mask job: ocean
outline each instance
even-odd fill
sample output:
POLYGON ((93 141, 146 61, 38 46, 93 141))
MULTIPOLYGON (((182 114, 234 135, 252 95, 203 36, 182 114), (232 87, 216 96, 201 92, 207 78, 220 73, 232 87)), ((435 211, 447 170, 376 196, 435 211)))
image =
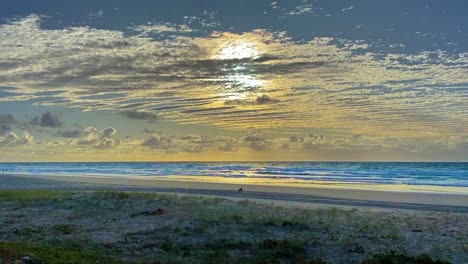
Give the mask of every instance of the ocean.
POLYGON ((126 177, 131 176, 158 177, 165 177, 173 175, 182 176, 214 176, 243 178, 241 177, 277 179, 295 179, 331 182, 368 183, 389 184, 448 186, 468 187, 468 162, 100 162, 90 163, 86 162, 48 163, 0 163, 0 173, 11 173, 37 175, 50 175, 77 176, 81 175, 96 176, 126 177))

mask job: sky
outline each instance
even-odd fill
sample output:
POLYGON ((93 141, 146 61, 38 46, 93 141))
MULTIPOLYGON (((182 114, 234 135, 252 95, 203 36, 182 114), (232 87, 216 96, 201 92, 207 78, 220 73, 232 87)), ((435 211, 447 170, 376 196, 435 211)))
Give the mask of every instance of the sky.
POLYGON ((0 12, 0 161, 248 161, 271 160, 298 161, 468 161, 468 1, 407 0, 315 0, 261 1, 233 0, 153 1, 93 0, 67 1, 45 0, 3 0, 0 12))

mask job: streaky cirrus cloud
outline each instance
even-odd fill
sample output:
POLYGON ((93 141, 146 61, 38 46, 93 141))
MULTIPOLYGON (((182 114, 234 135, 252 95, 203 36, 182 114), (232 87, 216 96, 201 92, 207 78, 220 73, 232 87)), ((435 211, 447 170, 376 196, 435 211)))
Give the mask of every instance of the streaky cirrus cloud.
POLYGON ((133 119, 146 120, 153 121, 157 119, 158 119, 158 115, 152 112, 143 111, 127 110, 129 111, 125 111, 121 112, 121 114, 129 118, 133 119))

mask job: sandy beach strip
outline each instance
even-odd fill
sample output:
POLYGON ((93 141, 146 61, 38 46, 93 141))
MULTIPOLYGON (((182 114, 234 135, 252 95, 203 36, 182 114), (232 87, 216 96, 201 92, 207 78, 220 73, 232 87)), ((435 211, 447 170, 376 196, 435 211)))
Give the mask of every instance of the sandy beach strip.
POLYGON ((247 199, 303 206, 312 205, 379 208, 384 209, 399 209, 458 212, 468 213, 468 188, 458 187, 391 185, 302 181, 292 180, 260 179, 212 177, 191 177, 185 176, 151 177, 134 176, 130 177, 100 176, 69 176, 47 175, 24 175, 0 174, 0 189, 84 189, 88 190, 107 189, 122 191, 149 191, 216 196, 237 199, 247 199), (236 191, 242 186, 243 192, 236 191))

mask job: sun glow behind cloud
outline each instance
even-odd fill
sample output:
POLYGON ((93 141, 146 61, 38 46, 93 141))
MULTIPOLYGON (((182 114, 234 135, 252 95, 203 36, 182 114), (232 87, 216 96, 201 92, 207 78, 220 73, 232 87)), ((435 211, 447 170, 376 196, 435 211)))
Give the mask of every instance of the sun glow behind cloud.
POLYGON ((236 42, 238 43, 228 43, 223 45, 220 50, 216 57, 219 59, 223 60, 244 59, 255 59, 259 54, 258 50, 257 49, 253 43, 246 42, 242 42, 242 40, 240 40, 236 42))
MULTIPOLYGON (((347 39, 338 35, 311 36, 303 39, 293 38, 290 32, 250 28, 243 31, 191 28, 194 24, 158 23, 108 29, 92 26, 41 26, 45 18, 37 14, 0 23, 0 85, 5 86, 0 102, 5 104, 22 102, 51 108, 74 108, 92 113, 107 112, 153 124, 166 120, 182 125, 204 125, 230 133, 240 133, 251 126, 275 133, 251 136, 247 142, 238 134, 236 139, 225 140, 222 147, 205 139, 192 142, 188 139, 159 136, 152 144, 142 145, 143 135, 137 140, 127 142, 117 138, 127 136, 117 128, 120 134, 87 144, 97 151, 109 151, 135 144, 135 148, 149 148, 153 151, 184 152, 191 153, 209 149, 215 151, 221 150, 230 154, 236 150, 273 151, 277 149, 291 151, 323 151, 340 149, 367 150, 383 149, 390 151, 405 148, 422 152, 420 145, 431 146, 437 142, 450 141, 449 146, 459 149, 467 145, 468 140, 461 135, 467 131, 466 75, 467 53, 461 49, 449 54, 443 50, 431 51, 404 51, 387 47, 377 51, 375 44, 363 40, 347 39), (326 140, 312 144, 310 133, 326 133, 326 140)), ((82 139, 69 142, 76 148, 85 146, 82 139)), ((40 132, 32 131, 35 140, 41 138, 40 132)), ((10 132, 10 124, 4 124, 5 135, 10 132)), ((203 135, 204 129, 190 133, 203 135)), ((15 135, 21 135, 22 131, 18 128, 15 135)), ((38 142, 36 150, 42 150, 38 142)), ((71 126, 71 121, 63 123, 71 126)))
POLYGON ((241 100, 246 97, 244 93, 253 89, 265 86, 267 82, 265 80, 259 79, 253 74, 250 68, 251 61, 257 59, 261 54, 258 48, 258 44, 239 38, 233 41, 229 39, 227 42, 220 44, 219 52, 213 56, 213 60, 232 61, 221 68, 221 70, 225 75, 221 78, 217 79, 217 81, 221 81, 225 83, 226 92, 228 92, 229 96, 223 99, 230 100, 234 99, 241 100))
POLYGON ((362 41, 316 37, 309 41, 294 42, 283 33, 256 30, 240 34, 219 31, 206 36, 190 37, 179 35, 169 42, 137 36, 126 36, 120 31, 77 27, 61 29, 46 29, 41 27, 41 17, 30 16, 0 26, 0 57, 9 67, 0 69, 0 80, 3 85, 14 87, 15 94, 0 99, 4 101, 37 99, 40 105, 76 107, 87 111, 128 109, 158 111, 158 116, 183 123, 209 123, 218 127, 244 129, 254 123, 257 127, 266 128, 282 126, 301 127, 313 118, 314 128, 345 128, 357 133, 396 134, 406 136, 417 130, 434 135, 444 131, 459 131, 467 121, 461 115, 468 112, 461 89, 455 89, 468 81, 465 69, 459 66, 467 63, 464 53, 449 56, 442 52, 426 52, 418 54, 373 54, 362 41), (223 101, 231 100, 232 96, 251 100, 220 107, 223 101), (436 105, 440 111, 427 114, 428 103, 436 105), (255 100, 266 93, 270 97, 281 100, 255 100), (97 92, 104 98, 92 98, 97 92), (50 39, 55 39, 55 45, 50 47, 50 39), (273 112, 272 104, 280 106, 273 112), (56 93, 46 96, 42 95, 52 91, 56 93), (405 125, 392 126, 396 122, 405 125), (223 94, 231 94, 227 99, 223 94))

